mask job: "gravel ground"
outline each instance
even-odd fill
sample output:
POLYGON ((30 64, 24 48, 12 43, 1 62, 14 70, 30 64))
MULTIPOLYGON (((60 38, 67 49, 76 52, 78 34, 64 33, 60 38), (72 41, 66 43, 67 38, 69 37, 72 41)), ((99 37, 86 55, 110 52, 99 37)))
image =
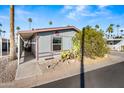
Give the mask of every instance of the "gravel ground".
POLYGON ((57 65, 58 67, 61 63, 61 61, 54 59, 52 59, 48 61, 45 61, 45 63, 40 62, 42 63, 40 64, 39 64, 41 69, 43 73, 49 72, 50 70, 54 70, 57 65))
POLYGON ((5 57, 3 58, 1 58, 0 61, 0 83, 5 83, 13 81, 15 78, 16 71, 17 65, 17 63, 16 65, 17 61, 11 61, 10 63, 9 58, 5 57))
MULTIPOLYGON (((75 59, 69 60, 65 60, 67 61, 63 62, 59 59, 52 59, 47 61, 46 60, 43 64, 41 60, 41 62, 39 62, 40 69, 41 69, 43 74, 50 72, 51 73, 59 70, 60 72, 60 70, 63 71, 65 70, 66 72, 68 69, 72 69, 79 68, 80 71, 80 64, 81 66, 80 61, 74 60, 75 59)), ((95 65, 99 63, 107 62, 105 61, 109 59, 108 58, 106 55, 106 57, 100 58, 92 59, 85 57, 84 58, 84 65, 88 66, 95 65)))
MULTIPOLYGON (((52 73, 56 71, 62 71, 63 73, 63 69, 65 71, 68 69, 70 69, 74 67, 75 69, 75 65, 76 66, 80 66, 80 62, 77 61, 72 59, 73 60, 69 60, 62 62, 61 60, 55 59, 51 59, 53 60, 45 61, 45 63, 40 62, 42 63, 39 62, 39 65, 41 70, 43 74, 48 73, 52 73), (71 66, 72 66, 72 67, 71 68, 71 66)), ((80 67, 78 67, 78 68, 79 68, 80 67)))

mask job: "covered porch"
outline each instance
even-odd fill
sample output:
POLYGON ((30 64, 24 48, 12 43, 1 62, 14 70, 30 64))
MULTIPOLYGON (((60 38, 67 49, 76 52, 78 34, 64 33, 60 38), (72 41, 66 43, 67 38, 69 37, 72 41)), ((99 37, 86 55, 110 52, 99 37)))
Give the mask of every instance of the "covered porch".
POLYGON ((38 60, 38 52, 37 54, 38 48, 38 38, 37 33, 29 32, 18 32, 17 36, 18 34, 18 64, 20 64, 24 63, 28 61, 31 61, 34 60, 32 61, 36 60, 34 61, 38 60))

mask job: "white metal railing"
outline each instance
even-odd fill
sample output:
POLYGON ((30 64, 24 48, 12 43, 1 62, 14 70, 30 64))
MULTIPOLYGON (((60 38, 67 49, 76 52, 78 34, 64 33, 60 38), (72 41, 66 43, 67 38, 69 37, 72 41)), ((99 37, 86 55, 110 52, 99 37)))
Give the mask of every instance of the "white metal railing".
POLYGON ((108 45, 109 47, 115 50, 120 50, 122 46, 123 44, 124 46, 124 39, 122 40, 118 43, 114 45, 108 45))

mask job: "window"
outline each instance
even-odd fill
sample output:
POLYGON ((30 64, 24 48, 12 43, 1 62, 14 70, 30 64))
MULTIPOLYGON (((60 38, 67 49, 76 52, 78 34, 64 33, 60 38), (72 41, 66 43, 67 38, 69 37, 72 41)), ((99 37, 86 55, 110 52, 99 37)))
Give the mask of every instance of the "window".
POLYGON ((61 49, 61 38, 59 37, 53 37, 53 51, 60 51, 61 49))

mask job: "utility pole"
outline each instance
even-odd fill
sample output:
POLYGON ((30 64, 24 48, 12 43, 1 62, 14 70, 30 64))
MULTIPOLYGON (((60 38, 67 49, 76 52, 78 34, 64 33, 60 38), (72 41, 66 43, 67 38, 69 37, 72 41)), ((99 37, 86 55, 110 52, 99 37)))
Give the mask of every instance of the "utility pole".
POLYGON ((81 43, 80 41, 81 45, 81 60, 80 73, 80 87, 83 88, 85 87, 85 83, 84 70, 84 51, 85 37, 85 28, 82 29, 81 38, 81 43))

